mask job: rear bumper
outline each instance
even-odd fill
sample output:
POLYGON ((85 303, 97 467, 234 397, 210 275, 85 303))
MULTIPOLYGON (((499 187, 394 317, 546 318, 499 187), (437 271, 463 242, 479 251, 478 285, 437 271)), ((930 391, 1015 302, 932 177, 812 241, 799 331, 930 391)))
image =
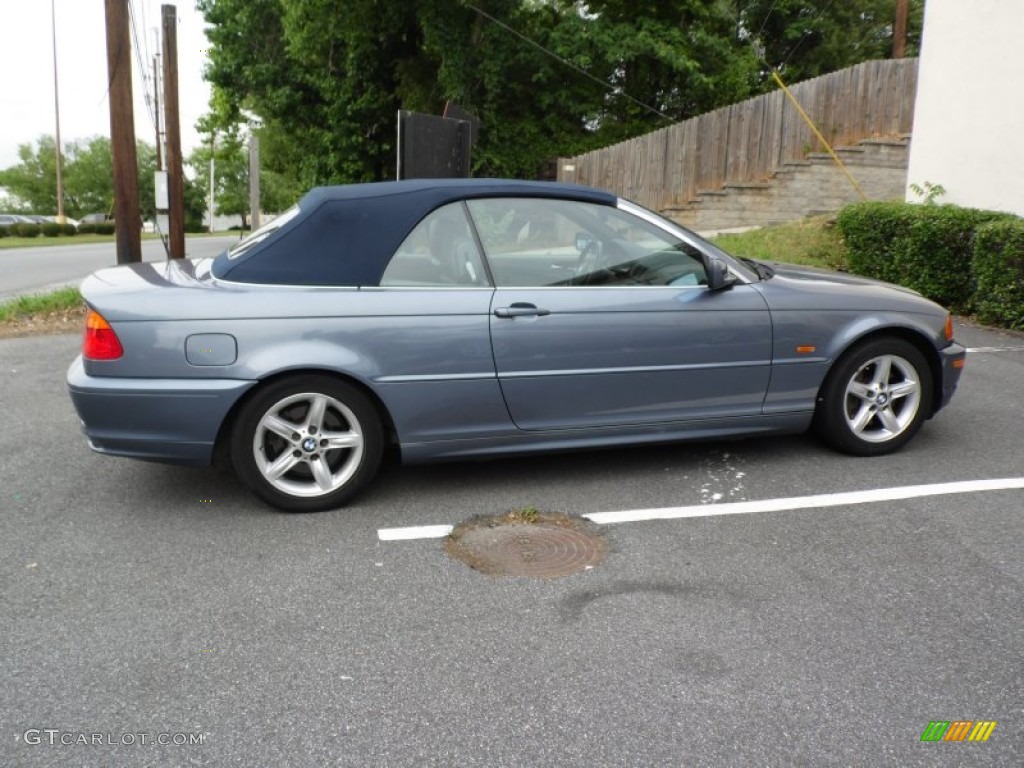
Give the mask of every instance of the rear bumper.
POLYGON ((942 387, 937 396, 933 412, 937 412, 949 403, 957 388, 966 356, 966 349, 959 344, 953 343, 939 351, 942 387))
POLYGON ((201 466, 210 464, 217 435, 226 415, 242 395, 257 382, 252 381, 209 379, 144 379, 88 376, 80 355, 68 369, 67 382, 72 402, 82 422, 83 431, 92 449, 103 454, 170 463, 201 466))

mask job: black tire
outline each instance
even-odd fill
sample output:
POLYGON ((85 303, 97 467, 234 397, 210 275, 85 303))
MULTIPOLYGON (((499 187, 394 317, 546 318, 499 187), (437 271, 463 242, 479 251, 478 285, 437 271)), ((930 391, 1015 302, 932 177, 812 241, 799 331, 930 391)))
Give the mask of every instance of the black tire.
POLYGON ((933 396, 933 381, 929 366, 921 351, 905 340, 886 337, 867 341, 852 348, 835 363, 819 393, 813 427, 820 439, 839 451, 858 456, 879 456, 899 450, 915 435, 931 412, 933 396))
POLYGON ((231 459, 237 475, 257 496, 277 508, 291 512, 313 512, 337 508, 349 501, 372 480, 380 464, 383 447, 383 430, 377 411, 366 395, 351 384, 323 375, 300 375, 277 381, 258 390, 244 405, 235 422, 231 436, 231 459))

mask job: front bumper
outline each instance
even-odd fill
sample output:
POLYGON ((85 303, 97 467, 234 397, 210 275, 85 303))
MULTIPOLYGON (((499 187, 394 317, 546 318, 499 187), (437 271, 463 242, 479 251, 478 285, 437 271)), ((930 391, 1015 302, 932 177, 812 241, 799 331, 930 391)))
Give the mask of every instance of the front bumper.
POLYGON ((939 351, 941 370, 941 392, 938 392, 932 413, 937 412, 949 403, 956 390, 966 358, 966 349, 961 345, 954 342, 939 351))
POLYGON ((240 397, 254 385, 255 381, 211 379, 158 379, 99 377, 87 375, 80 355, 69 368, 67 378, 69 393, 91 448, 99 453, 169 463, 202 466, 210 464, 216 438, 225 417, 240 397))

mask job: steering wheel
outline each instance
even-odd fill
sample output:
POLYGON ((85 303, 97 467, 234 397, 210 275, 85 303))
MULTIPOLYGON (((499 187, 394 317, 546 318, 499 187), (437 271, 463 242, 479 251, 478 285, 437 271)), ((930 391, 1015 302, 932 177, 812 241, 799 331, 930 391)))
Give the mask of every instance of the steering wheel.
POLYGON ((594 273, 601 269, 601 256, 599 243, 595 240, 589 240, 581 252, 573 275, 578 278, 594 273))

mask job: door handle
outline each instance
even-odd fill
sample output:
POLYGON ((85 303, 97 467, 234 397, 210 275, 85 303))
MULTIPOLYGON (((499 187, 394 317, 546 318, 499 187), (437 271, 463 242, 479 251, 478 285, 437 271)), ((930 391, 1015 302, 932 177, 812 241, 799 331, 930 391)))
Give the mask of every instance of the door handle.
POLYGON ((522 302, 514 302, 509 306, 494 309, 494 315, 500 318, 509 318, 531 316, 545 316, 550 314, 550 310, 539 308, 532 303, 522 302))

